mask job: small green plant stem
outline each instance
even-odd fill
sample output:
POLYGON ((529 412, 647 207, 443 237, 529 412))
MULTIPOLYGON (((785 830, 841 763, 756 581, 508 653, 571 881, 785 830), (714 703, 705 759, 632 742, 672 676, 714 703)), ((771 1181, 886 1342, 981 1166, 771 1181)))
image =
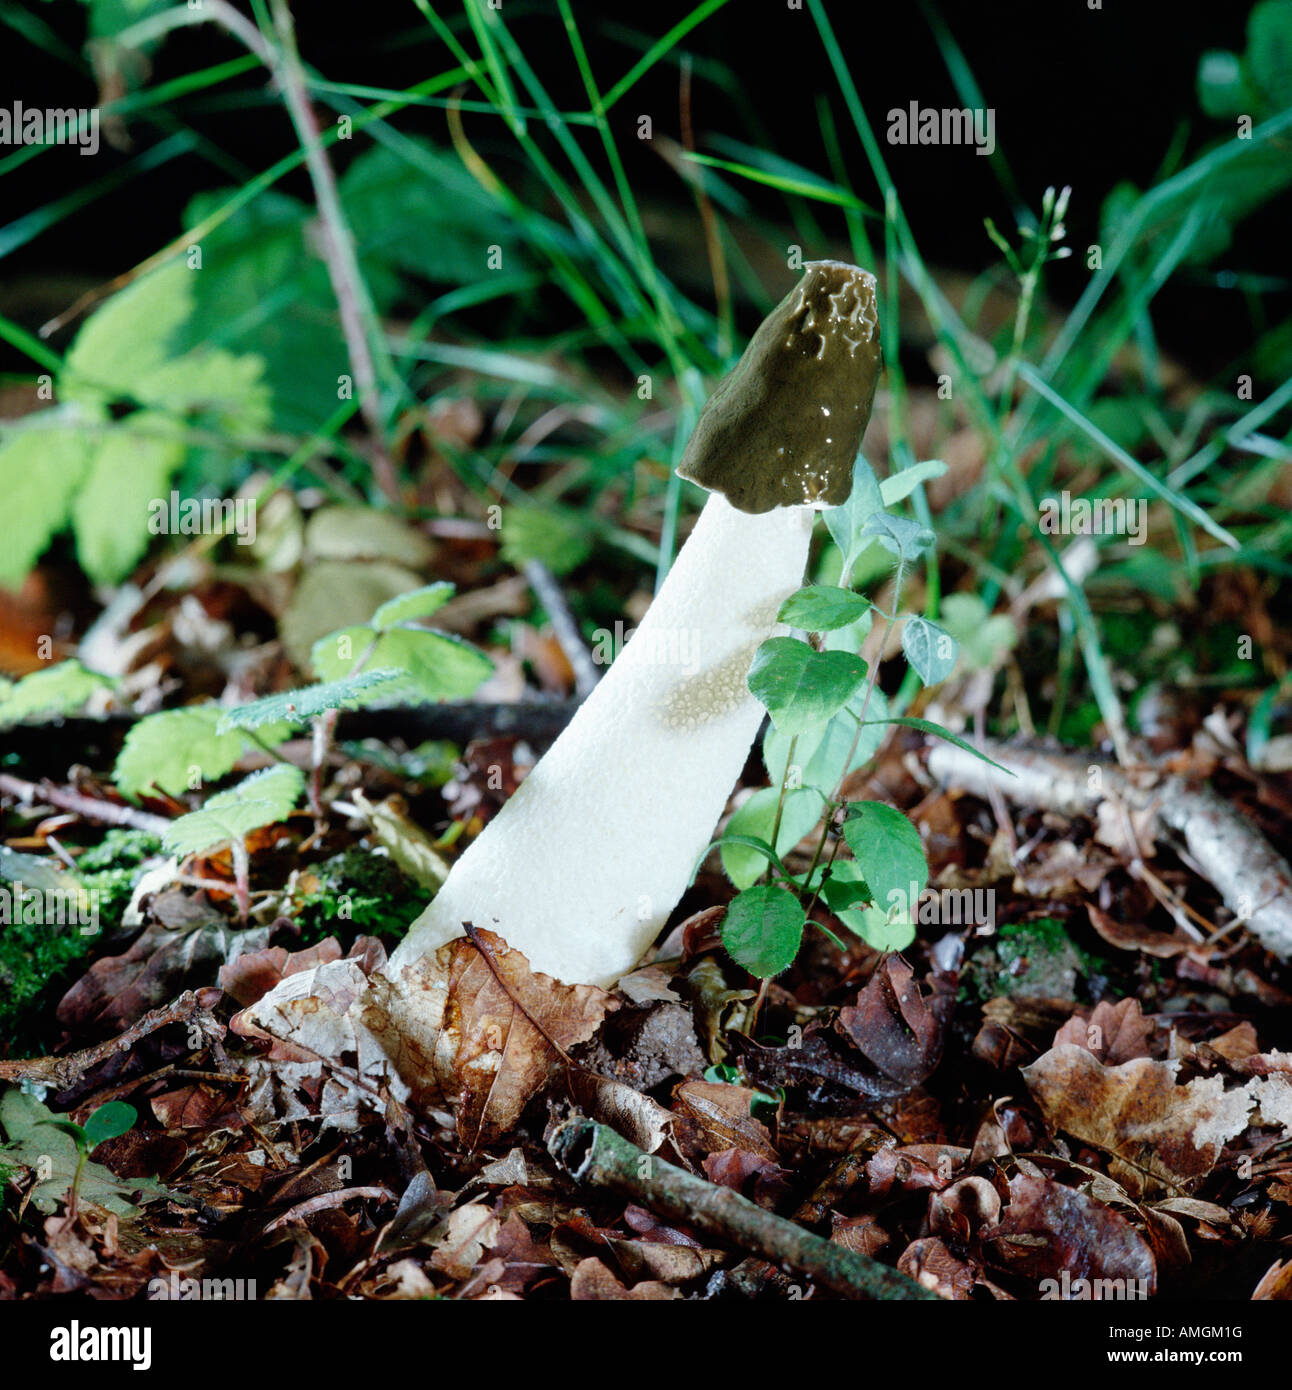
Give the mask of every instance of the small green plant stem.
MULTIPOLYGON (((309 784, 309 810, 321 826, 325 816, 322 800, 322 786, 323 770, 334 742, 335 732, 341 710, 335 709, 326 712, 313 720, 310 779, 309 784)), ((360 674, 375 652, 378 639, 375 634, 349 672, 350 677, 360 674)))
MULTIPOLYGON (((790 769, 793 765, 799 735, 795 734, 791 739, 787 753, 786 763, 781 780, 777 805, 770 838, 771 847, 775 852, 782 819, 790 769)), ((769 859, 764 880, 770 884, 773 866, 769 859)))
POLYGON ((832 803, 839 803, 844 783, 849 775, 849 769, 859 743, 870 700, 877 681, 883 653, 896 622, 898 616, 905 575, 905 562, 899 558, 896 574, 894 595, 891 614, 887 615, 887 622, 869 671, 866 690, 858 720, 857 728, 847 754, 839 780, 830 799, 832 803))
MULTIPOLYGON (((905 575, 905 563, 899 556, 892 608, 868 674, 866 690, 858 717, 857 728, 844 761, 839 781, 827 803, 829 809, 805 882, 809 885, 819 864, 835 818, 843 808, 842 791, 860 740, 870 700, 877 681, 881 659, 898 616, 905 575)), ((809 919, 819 899, 825 879, 838 851, 837 839, 826 867, 804 913, 809 919)))
POLYGON ((250 908, 250 858, 245 839, 241 837, 235 837, 231 842, 231 846, 235 877, 235 897, 239 923, 246 923, 250 908))

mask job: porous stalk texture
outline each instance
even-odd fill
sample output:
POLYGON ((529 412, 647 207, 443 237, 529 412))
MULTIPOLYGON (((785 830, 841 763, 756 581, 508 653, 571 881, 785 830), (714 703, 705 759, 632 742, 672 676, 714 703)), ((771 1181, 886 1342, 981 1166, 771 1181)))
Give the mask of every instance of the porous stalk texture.
POLYGON ((802 583, 814 513, 808 505, 746 515, 714 493, 641 624, 564 732, 453 868, 444 886, 393 955, 386 972, 394 979, 401 967, 462 933, 463 921, 494 931, 527 956, 532 967, 566 982, 609 985, 637 963, 682 895, 743 767, 764 712, 745 680, 759 643, 778 631, 778 606, 802 583))

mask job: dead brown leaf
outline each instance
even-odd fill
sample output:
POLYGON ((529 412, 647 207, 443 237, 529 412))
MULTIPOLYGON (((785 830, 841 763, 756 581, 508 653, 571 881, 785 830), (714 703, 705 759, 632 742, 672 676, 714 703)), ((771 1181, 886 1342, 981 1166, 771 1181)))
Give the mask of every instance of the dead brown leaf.
POLYGON ((570 1285, 570 1296, 573 1301, 655 1301, 676 1299, 683 1296, 680 1291, 658 1281, 647 1280, 637 1284, 630 1289, 620 1282, 600 1260, 593 1256, 581 1261, 573 1272, 570 1285))
POLYGON ((1198 1078, 1182 1086, 1176 1083, 1176 1064, 1140 1058, 1115 1066, 1104 1066, 1084 1047, 1061 1043, 1022 1072, 1051 1129, 1061 1130, 1110 1154, 1110 1174, 1136 1196, 1164 1188, 1179 1192, 1213 1168, 1225 1143, 1246 1128, 1253 1098, 1244 1090, 1226 1093, 1221 1076, 1198 1078))
POLYGON ((779 1155, 765 1126, 751 1115, 751 1106, 759 1094, 750 1088, 691 1079, 678 1085, 673 1092, 676 1114, 692 1122, 701 1148, 708 1153, 737 1148, 774 1163, 779 1155))
POLYGON ((1150 1056, 1148 1040, 1155 1030, 1155 1025, 1143 1017, 1138 999, 1129 996, 1114 1005, 1101 1000, 1087 1021, 1074 1014, 1058 1031, 1054 1040, 1055 1045, 1072 1044, 1085 1048, 1107 1065, 1114 1066, 1126 1061, 1150 1056))
POLYGON ((1121 1280, 1124 1289, 1134 1281, 1137 1294, 1149 1295, 1156 1291, 1156 1266, 1148 1242, 1123 1216, 1076 1189, 1019 1172, 1009 1182, 1009 1201, 1001 1220, 983 1235, 984 1246, 998 1267, 1031 1279, 1060 1281, 1058 1289, 1043 1290, 1043 1296, 1061 1298, 1065 1272, 1069 1296, 1081 1294, 1077 1280, 1121 1280))
POLYGON ((938 1063, 955 996, 953 978, 932 975, 932 994, 926 998, 914 980, 912 967, 898 956, 890 956, 881 965, 859 993, 856 1004, 840 1009, 837 1027, 880 1073, 910 1090, 928 1078, 938 1063))

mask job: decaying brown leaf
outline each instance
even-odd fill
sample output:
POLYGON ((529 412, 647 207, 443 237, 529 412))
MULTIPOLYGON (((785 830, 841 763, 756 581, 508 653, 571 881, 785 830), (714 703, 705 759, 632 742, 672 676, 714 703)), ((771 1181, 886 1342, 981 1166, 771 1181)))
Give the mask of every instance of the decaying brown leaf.
POLYGON ((467 939, 454 940, 405 969, 397 985, 374 976, 378 988, 364 1005, 364 1022, 382 1042, 402 1078, 413 1088, 415 1102, 434 1103, 443 1098, 456 1104, 458 1132, 472 1148, 511 1131, 528 1101, 544 1086, 561 1062, 560 1052, 590 1039, 616 1001, 608 992, 589 985, 571 986, 531 970, 525 957, 492 933, 479 931, 480 948, 467 939))
POLYGON ((983 1234, 984 1247, 998 1267, 1030 1278, 1055 1280, 1059 1287, 1042 1290, 1043 1296, 1058 1298, 1082 1297, 1077 1281, 1121 1280, 1122 1296, 1133 1283, 1132 1297, 1149 1297, 1156 1289, 1156 1265, 1148 1242, 1123 1216, 1077 1189, 1019 1172, 1009 1182, 1009 1201, 999 1222, 983 1234), (1068 1293, 1062 1293, 1065 1271, 1068 1293))
POLYGON ((1253 1101, 1246 1089, 1226 1092, 1221 1076, 1199 1078, 1181 1086, 1176 1081, 1177 1063, 1138 1058, 1116 1066, 1104 1066, 1084 1047, 1060 1043, 1022 1072, 1051 1129, 1061 1130, 1110 1154, 1112 1175, 1134 1195, 1149 1194, 1164 1188, 1179 1193, 1213 1168, 1225 1143, 1246 1129, 1253 1101))
POLYGON ((1148 1040, 1155 1030, 1154 1023, 1144 1019, 1138 999, 1131 997, 1112 1005, 1101 1000, 1087 1020, 1075 1015, 1067 1020, 1055 1037, 1055 1045, 1072 1044, 1085 1048, 1101 1061, 1110 1066, 1150 1055, 1148 1040))
POLYGON ((954 978, 932 975, 932 993, 926 998, 915 981, 912 968, 899 956, 888 957, 860 992, 855 1005, 840 1009, 837 1027, 882 1074, 909 1090, 924 1081, 934 1070, 941 1055, 943 1038, 954 1001, 954 978))

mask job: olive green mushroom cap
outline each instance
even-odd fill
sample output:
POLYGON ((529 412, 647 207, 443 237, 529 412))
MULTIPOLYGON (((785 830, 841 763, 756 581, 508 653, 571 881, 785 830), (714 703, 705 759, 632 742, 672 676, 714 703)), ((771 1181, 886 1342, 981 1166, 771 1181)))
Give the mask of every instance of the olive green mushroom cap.
POLYGON ((874 276, 858 267, 838 261, 808 262, 801 281, 762 322, 734 369, 719 383, 702 412, 677 470, 681 476, 722 494, 739 510, 756 514, 791 505, 839 506, 850 496, 854 461, 870 416, 882 360, 874 276))

